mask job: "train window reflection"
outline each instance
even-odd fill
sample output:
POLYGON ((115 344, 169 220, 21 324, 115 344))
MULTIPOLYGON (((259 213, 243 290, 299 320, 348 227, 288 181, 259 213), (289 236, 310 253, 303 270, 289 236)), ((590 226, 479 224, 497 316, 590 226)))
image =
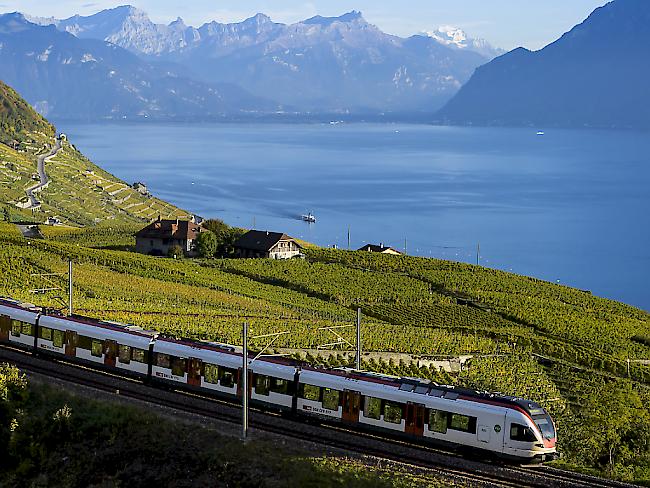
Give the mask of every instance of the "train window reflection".
POLYGON ((364 410, 364 417, 379 420, 381 415, 381 399, 372 397, 365 397, 364 410))

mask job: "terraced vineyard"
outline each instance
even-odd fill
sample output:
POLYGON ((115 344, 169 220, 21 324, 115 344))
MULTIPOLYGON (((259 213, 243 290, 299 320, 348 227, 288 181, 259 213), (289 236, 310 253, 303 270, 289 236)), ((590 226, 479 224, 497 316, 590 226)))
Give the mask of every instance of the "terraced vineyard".
MULTIPOLYGON (((44 286, 32 274, 40 272, 66 272, 68 258, 75 262, 75 306, 78 313, 132 323, 174 335, 239 343, 242 321, 248 321, 256 334, 285 330, 292 332, 274 346, 308 350, 335 339, 320 327, 354 323, 356 307, 361 307, 366 317, 361 333, 364 351, 409 353, 431 358, 473 354, 469 368, 453 374, 393 361, 370 361, 363 364, 366 368, 398 375, 427 377, 439 382, 520 395, 536 400, 554 412, 562 431, 561 442, 569 463, 600 469, 620 478, 639 479, 650 464, 631 442, 630 425, 638 430, 638 421, 650 421, 647 405, 650 370, 644 363, 626 360, 650 358, 650 347, 632 337, 650 335, 648 313, 564 287, 472 266, 415 258, 395 258, 371 254, 308 250, 310 261, 273 262, 264 260, 180 261, 102 249, 128 245, 128 227, 47 231, 49 239, 28 241, 18 236, 13 226, 0 224, 0 293, 45 305, 61 304, 56 292, 35 296, 27 290, 44 286), (603 447, 613 442, 620 450, 614 463, 601 462, 603 447), (550 312, 534 315, 534 308, 519 310, 521 304, 548 302, 550 312), (594 423, 607 421, 616 426, 612 432, 598 432, 594 423), (554 322, 569 322, 578 317, 570 331, 560 330, 554 322), (628 424, 616 423, 613 414, 636 419, 628 424), (591 455, 582 449, 585 442, 594 446, 591 455), (632 399, 629 405, 620 403, 624 395, 632 399), (628 471, 622 474, 617 471, 622 463, 628 471), (593 398, 592 390, 608 398, 593 398), (611 396, 620 400, 608 404, 611 396), (535 320, 523 320, 530 314, 535 320)), ((335 356, 324 362, 333 366, 349 364, 349 358, 335 356)), ((354 343, 353 329, 344 329, 345 338, 354 343)), ((65 277, 59 277, 58 287, 65 286, 65 277)))

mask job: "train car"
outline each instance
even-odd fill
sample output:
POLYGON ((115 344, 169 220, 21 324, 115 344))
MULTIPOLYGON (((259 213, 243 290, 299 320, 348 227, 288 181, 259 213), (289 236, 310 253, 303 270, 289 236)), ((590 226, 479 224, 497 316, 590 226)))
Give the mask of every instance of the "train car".
POLYGON ((378 430, 388 434, 422 442, 489 452, 504 458, 531 461, 551 460, 555 455, 556 434, 552 419, 539 405, 520 399, 480 393, 413 379, 405 379, 348 370, 335 371, 303 369, 299 377, 297 411, 300 415, 320 417, 329 421, 337 421, 365 430, 378 430))
POLYGON ((33 350, 35 342, 36 330, 36 325, 41 312, 41 309, 31 304, 26 304, 10 299, 2 298, 0 301, 0 342, 8 344, 22 349, 33 350))
POLYGON ((241 357, 233 353, 234 349, 214 343, 180 340, 159 336, 153 346, 152 369, 152 379, 163 383, 202 389, 219 395, 236 398, 237 394, 239 369, 242 363, 241 357))
POLYGON ((147 377, 149 372, 150 347, 155 339, 155 333, 135 326, 78 317, 68 317, 60 315, 42 315, 38 321, 38 336, 36 347, 39 353, 64 357, 68 360, 77 361, 106 370, 122 371, 130 376, 147 377))
MULTIPOLYGON (((241 378, 243 366, 243 358, 241 353, 236 353, 234 347, 215 343, 180 340, 164 337, 158 337, 155 343, 152 365, 152 378, 157 381, 184 387, 203 390, 208 393, 232 398, 241 397, 241 378)), ((271 361, 258 360, 251 363, 249 371, 249 396, 252 401, 275 410, 292 410, 294 399, 296 367, 271 361)))

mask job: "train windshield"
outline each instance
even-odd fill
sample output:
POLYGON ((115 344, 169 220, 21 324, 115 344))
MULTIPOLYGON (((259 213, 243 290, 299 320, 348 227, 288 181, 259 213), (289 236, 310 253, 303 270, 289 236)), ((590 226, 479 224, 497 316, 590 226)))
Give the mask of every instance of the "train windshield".
POLYGON ((544 438, 548 440, 555 438, 556 434, 554 426, 550 416, 546 415, 541 416, 537 416, 533 417, 534 422, 540 430, 544 438))

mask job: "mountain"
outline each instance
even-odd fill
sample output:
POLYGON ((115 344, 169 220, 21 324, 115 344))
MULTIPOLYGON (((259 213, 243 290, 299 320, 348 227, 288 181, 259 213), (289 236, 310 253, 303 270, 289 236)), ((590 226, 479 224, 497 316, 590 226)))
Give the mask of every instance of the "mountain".
POLYGON ((463 30, 459 28, 451 26, 440 26, 437 30, 423 32, 423 34, 447 46, 463 50, 467 50, 476 52, 487 58, 492 59, 505 53, 502 49, 493 47, 487 40, 479 38, 472 38, 463 30))
POLYGON ((454 124, 503 125, 638 128, 650 128, 650 61, 650 3, 646 0, 616 0, 596 10, 582 23, 542 50, 535 52, 520 48, 498 58, 479 68, 471 79, 460 91, 438 114, 440 120, 454 124))
POLYGON ((141 117, 168 118, 174 117, 185 118, 220 116, 220 114, 263 109, 273 110, 275 105, 251 96, 239 87, 231 85, 202 83, 181 76, 176 72, 147 62, 122 48, 104 41, 92 39, 81 39, 69 33, 59 31, 53 26, 40 26, 27 21, 20 13, 0 15, 0 77, 13 86, 44 115, 59 118, 105 119, 141 117))
POLYGON ((338 17, 316 17, 290 25, 273 22, 267 15, 259 14, 240 23, 223 24, 216 22, 207 23, 198 28, 186 26, 181 19, 167 25, 154 24, 143 11, 128 6, 104 11, 88 17, 75 16, 65 20, 34 19, 42 24, 54 24, 57 28, 82 38, 106 41, 124 48, 150 62, 163 63, 167 66, 183 66, 186 75, 205 83, 218 82, 238 85, 254 95, 275 100, 288 110, 303 112, 376 113, 391 111, 433 111, 448 101, 469 78, 477 67, 487 62, 493 56, 475 49, 463 49, 427 36, 414 36, 406 39, 386 34, 366 21, 360 12, 353 11, 338 17))
POLYGON ((23 99, 18 94, 15 90, 0 81, 0 143, 12 146, 14 142, 25 142, 28 137, 33 133, 38 132, 50 137, 54 137, 54 128, 23 99))

